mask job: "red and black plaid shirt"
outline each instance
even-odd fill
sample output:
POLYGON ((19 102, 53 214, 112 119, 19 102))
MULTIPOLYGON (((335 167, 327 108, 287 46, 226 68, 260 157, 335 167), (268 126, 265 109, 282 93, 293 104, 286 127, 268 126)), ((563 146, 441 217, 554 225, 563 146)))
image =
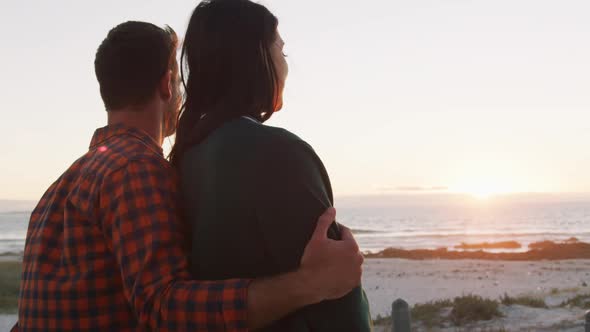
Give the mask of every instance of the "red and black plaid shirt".
POLYGON ((248 280, 206 281, 192 281, 187 269, 186 254, 181 246, 183 242, 182 226, 176 214, 177 194, 176 183, 172 168, 163 157, 161 147, 143 131, 121 126, 109 126, 97 130, 92 140, 89 152, 73 164, 46 192, 32 214, 26 240, 19 304, 19 319, 18 328, 22 331, 76 331, 83 330, 106 331, 246 331, 246 301, 248 280))

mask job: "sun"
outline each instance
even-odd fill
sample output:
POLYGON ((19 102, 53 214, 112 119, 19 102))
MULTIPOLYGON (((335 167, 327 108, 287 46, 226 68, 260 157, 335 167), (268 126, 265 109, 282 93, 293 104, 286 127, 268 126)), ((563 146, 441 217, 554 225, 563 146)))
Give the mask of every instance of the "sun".
POLYGON ((491 198, 493 196, 497 194, 493 190, 487 189, 481 188, 483 189, 478 189, 470 191, 469 194, 474 197, 480 200, 487 200, 491 198))
POLYGON ((464 186, 457 190, 457 192, 463 193, 471 196, 476 199, 484 201, 492 198, 498 195, 509 192, 508 190, 504 189, 497 185, 493 184, 485 184, 475 184, 467 186, 464 186))

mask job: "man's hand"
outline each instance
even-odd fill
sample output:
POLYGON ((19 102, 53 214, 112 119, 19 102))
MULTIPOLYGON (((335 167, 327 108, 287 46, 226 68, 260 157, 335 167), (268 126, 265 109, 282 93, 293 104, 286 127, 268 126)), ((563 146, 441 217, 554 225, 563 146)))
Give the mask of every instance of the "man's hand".
POLYGON ((329 239, 327 233, 330 226, 335 221, 336 213, 335 208, 328 208, 319 219, 315 230, 310 240, 305 248, 300 267, 298 271, 301 275, 306 285, 312 293, 310 295, 313 304, 325 300, 341 298, 361 283, 363 257, 351 232, 348 228, 341 226, 341 241, 329 239))

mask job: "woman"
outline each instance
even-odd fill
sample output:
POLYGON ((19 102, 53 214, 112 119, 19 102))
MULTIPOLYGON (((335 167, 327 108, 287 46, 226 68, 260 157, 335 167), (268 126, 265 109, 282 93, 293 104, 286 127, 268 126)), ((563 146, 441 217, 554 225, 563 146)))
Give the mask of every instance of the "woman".
MULTIPOLYGON (((184 213, 192 228, 191 269, 197 279, 255 278, 293 271, 299 264, 304 248, 314 229, 317 218, 333 201, 329 178, 320 160, 309 145, 288 131, 261 124, 282 108, 282 93, 288 69, 282 50, 284 44, 277 30, 278 21, 265 7, 247 0, 209 0, 198 4, 189 22, 181 57, 186 98, 179 121, 175 146, 171 153, 171 161, 180 171, 184 213)), ((268 331, 370 331, 371 325, 366 297, 360 286, 341 299, 323 302, 306 307, 264 329, 268 331)), ((333 223, 329 236, 338 240, 338 225, 333 223)))

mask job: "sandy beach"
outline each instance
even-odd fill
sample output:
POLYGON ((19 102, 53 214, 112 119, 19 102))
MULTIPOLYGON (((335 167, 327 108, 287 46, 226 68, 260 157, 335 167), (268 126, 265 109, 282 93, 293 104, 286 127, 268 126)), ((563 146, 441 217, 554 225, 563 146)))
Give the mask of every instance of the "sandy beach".
MULTIPOLYGON (((415 323, 416 331, 563 331, 572 332, 583 331, 583 317, 585 310, 575 306, 561 306, 563 302, 577 295, 590 295, 590 260, 524 261, 456 260, 412 260, 389 258, 385 259, 365 259, 363 285, 369 299, 373 318, 390 315, 392 301, 399 298, 406 300, 411 306, 438 300, 452 299, 458 296, 472 294, 495 300, 506 294, 512 296, 527 295, 544 300, 549 308, 533 308, 521 305, 499 306, 503 316, 490 321, 482 321, 458 328, 454 326, 427 328, 415 323)), ((0 331, 8 330, 17 318, 13 313, 0 315, 0 331)), ((0 256, 0 262, 20 261, 20 257, 13 255, 0 256)), ((390 327, 385 323, 376 327, 375 332, 390 331, 390 327)))
POLYGON ((17 320, 17 315, 13 314, 0 314, 0 331, 10 331, 10 330, 16 322, 17 320))
MULTIPOLYGON (((564 301, 576 295, 590 294, 590 260, 533 261, 443 260, 366 259, 364 268, 363 283, 370 302, 373 317, 389 315, 393 301, 398 298, 404 299, 411 305, 437 300, 452 299, 457 296, 472 294, 496 300, 506 293, 511 296, 528 295, 544 299, 549 309, 530 308, 517 305, 499 307, 505 317, 489 322, 479 323, 467 330, 479 328, 504 328, 509 331, 532 330, 532 331, 555 330, 555 326, 561 324, 563 331, 582 331, 584 309, 578 308, 563 308, 558 306, 564 301)), ((453 328, 447 331, 457 331, 453 328)))

